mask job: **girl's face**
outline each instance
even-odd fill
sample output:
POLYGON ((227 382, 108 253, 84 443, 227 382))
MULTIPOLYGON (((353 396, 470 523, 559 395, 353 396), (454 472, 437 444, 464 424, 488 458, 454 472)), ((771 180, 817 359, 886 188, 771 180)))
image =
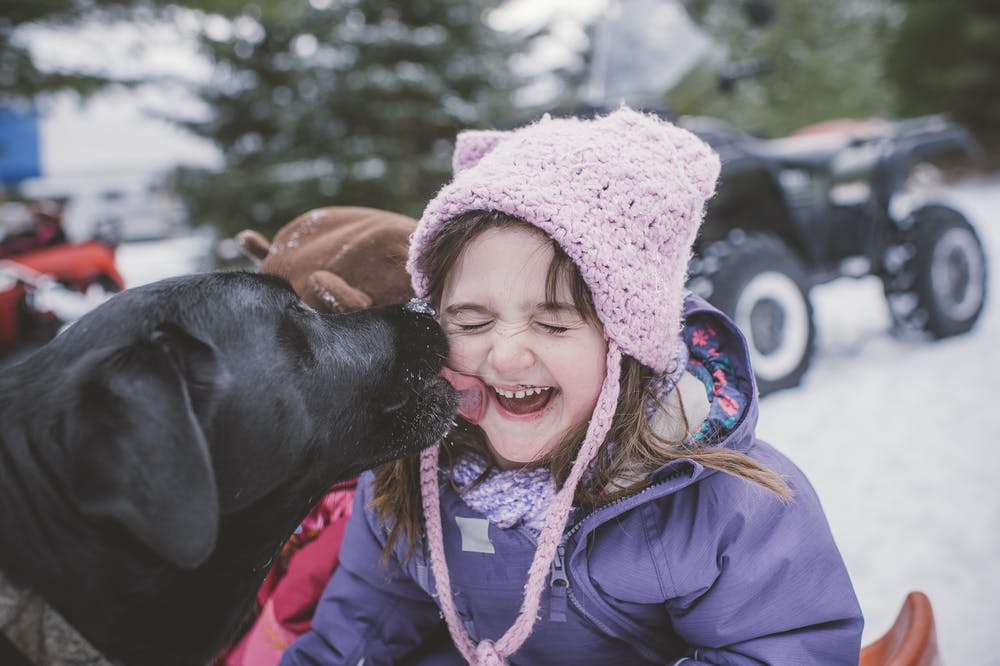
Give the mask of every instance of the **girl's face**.
POLYGON ((568 281, 561 278, 555 304, 546 299, 546 277, 554 254, 549 240, 540 234, 516 227, 488 229, 468 243, 446 278, 439 309, 442 325, 450 340, 449 367, 456 372, 476 376, 486 385, 487 405, 480 425, 500 466, 508 468, 539 459, 551 451, 571 428, 590 419, 605 377, 607 346, 600 326, 589 322, 575 309, 568 281))

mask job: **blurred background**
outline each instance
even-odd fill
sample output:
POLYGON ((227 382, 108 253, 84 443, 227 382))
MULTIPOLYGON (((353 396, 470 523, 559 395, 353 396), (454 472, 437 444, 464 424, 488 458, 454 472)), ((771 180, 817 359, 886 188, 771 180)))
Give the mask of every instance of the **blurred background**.
POLYGON ((692 266, 692 287, 735 315, 754 343, 763 401, 760 431, 805 468, 820 492, 868 618, 866 642, 888 629, 908 589, 930 594, 946 663, 999 664, 992 629, 1000 624, 1000 496, 994 482, 1000 427, 990 413, 1000 366, 1000 316, 988 296, 999 287, 988 260, 1000 254, 1000 14, 991 0, 550 0, 413 0, 393 4, 374 0, 0 0, 0 350, 11 359, 117 290, 175 274, 248 265, 231 239, 238 230, 255 229, 268 237, 298 214, 321 205, 366 205, 419 216, 424 203, 448 179, 454 135, 462 128, 513 128, 545 113, 589 115, 627 103, 685 124, 719 149, 725 170, 692 266))

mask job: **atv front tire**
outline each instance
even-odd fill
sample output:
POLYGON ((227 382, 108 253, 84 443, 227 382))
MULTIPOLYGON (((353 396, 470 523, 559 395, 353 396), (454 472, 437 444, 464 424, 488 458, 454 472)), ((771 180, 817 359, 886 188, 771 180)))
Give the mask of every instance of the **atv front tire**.
POLYGON ((931 205, 915 210, 899 243, 890 248, 887 258, 890 274, 883 280, 890 311, 898 328, 904 331, 923 331, 935 338, 944 338, 969 331, 977 320, 985 303, 987 288, 987 261, 982 244, 973 227, 961 213, 947 206, 931 205))
POLYGON ((814 348, 815 328, 806 271, 798 257, 775 235, 764 233, 745 234, 736 230, 727 239, 710 243, 692 266, 692 288, 733 318, 749 343, 751 361, 760 394, 765 395, 777 390, 797 386, 809 365, 814 348))

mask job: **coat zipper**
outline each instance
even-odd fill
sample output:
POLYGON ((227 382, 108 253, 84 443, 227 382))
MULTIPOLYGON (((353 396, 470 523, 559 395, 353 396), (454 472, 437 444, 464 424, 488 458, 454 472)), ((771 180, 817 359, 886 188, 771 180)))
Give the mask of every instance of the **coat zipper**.
MULTIPOLYGON (((575 523, 564 533, 553 560, 550 587, 550 621, 565 622, 566 600, 577 612, 611 638, 621 640, 621 635, 587 611, 575 596, 570 584, 565 563, 565 544, 582 526, 586 519, 594 515, 592 512, 575 523)), ((632 643, 632 647, 644 657, 654 661, 661 657, 644 644, 632 643)), ((628 497, 621 498, 601 508, 601 512, 611 507, 639 496, 653 489, 655 485, 628 497)), ((677 471, 664 478, 656 485, 660 485, 680 476, 681 472, 677 471)))
POLYGON ((553 560, 550 587, 550 606, 549 621, 554 622, 566 622, 566 612, 567 594, 569 590, 569 581, 565 569, 565 546, 561 542, 557 548, 556 556, 553 560))
POLYGON ((608 636, 616 639, 620 638, 617 633, 612 631, 609 627, 586 611, 576 598, 571 589, 565 567, 565 546, 562 542, 558 547, 552 566, 552 579, 550 586, 551 603, 550 608, 550 621, 565 622, 566 618, 566 604, 568 599, 573 608, 608 636))

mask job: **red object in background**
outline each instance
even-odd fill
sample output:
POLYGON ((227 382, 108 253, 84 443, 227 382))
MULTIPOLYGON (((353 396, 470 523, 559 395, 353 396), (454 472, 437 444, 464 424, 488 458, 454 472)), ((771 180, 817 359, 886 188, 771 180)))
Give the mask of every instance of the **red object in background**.
POLYGON ((58 213, 38 209, 33 211, 34 225, 32 233, 16 235, 4 239, 0 244, 0 259, 13 257, 31 251, 68 242, 67 241, 58 213))
POLYGON ((252 626, 235 644, 212 661, 210 666, 276 666, 287 646, 310 629, 314 612, 325 586, 339 563, 339 554, 348 520, 351 514, 357 479, 353 478, 337 483, 312 510, 284 547, 257 593, 258 616, 252 626))
MULTIPOLYGON (((91 284, 99 284, 109 291, 119 291, 125 288, 124 280, 116 267, 114 250, 105 243, 98 241, 88 241, 79 243, 62 243, 22 252, 6 258, 38 273, 45 274, 69 288, 84 293, 91 284)), ((23 303, 28 289, 20 283, 4 291, 0 291, 0 352, 16 346, 24 339, 23 303)))
POLYGON ((870 644, 862 647, 859 666, 941 666, 942 660, 938 647, 934 617, 930 601, 925 593, 916 590, 908 593, 903 605, 892 626, 887 632, 870 644))

